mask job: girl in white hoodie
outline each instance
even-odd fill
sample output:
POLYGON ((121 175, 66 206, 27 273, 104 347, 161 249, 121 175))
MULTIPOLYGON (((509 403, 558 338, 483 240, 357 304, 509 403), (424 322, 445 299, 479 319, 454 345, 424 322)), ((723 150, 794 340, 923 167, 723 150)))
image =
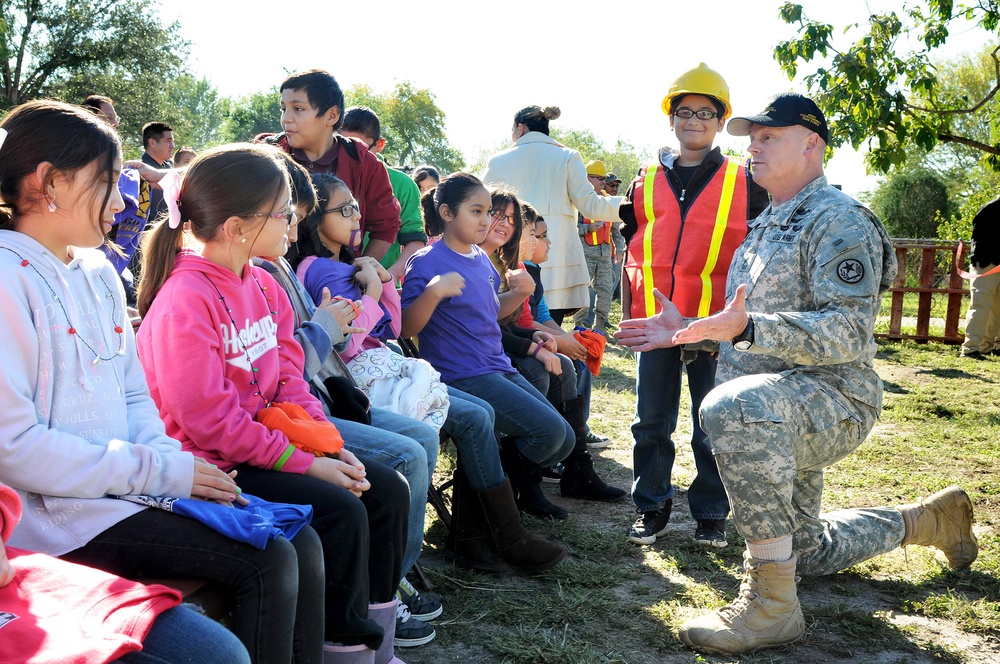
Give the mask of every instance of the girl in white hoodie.
MULTIPOLYGON (((123 202, 115 186, 122 166, 119 138, 112 128, 82 109, 58 102, 33 101, 13 109, 0 126, 0 274, 5 348, 0 360, 0 393, 5 415, 0 420, 0 482, 17 489, 25 511, 8 544, 48 554, 131 578, 195 577, 220 584, 234 600, 228 623, 255 662, 283 662, 294 661, 318 661, 322 651, 322 565, 301 563, 321 556, 316 532, 304 527, 293 544, 281 537, 260 550, 227 537, 193 519, 109 497, 121 495, 192 498, 231 504, 240 492, 232 477, 185 451, 166 434, 148 390, 138 357, 119 279, 99 248, 123 202), (318 607, 318 615, 295 613, 304 603, 318 607), (320 576, 299 577, 316 569, 320 576)), ((247 657, 225 659, 229 648, 195 647, 197 661, 231 661, 245 661, 247 657)))

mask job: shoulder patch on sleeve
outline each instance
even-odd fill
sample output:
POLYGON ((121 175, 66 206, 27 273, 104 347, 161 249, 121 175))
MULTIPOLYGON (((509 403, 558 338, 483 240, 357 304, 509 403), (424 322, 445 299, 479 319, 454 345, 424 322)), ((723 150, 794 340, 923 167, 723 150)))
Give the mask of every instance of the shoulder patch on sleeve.
POLYGON ((864 278, 865 272, 864 265, 857 259, 850 258, 841 261, 837 267, 837 274, 840 279, 846 283, 853 284, 860 282, 864 278))

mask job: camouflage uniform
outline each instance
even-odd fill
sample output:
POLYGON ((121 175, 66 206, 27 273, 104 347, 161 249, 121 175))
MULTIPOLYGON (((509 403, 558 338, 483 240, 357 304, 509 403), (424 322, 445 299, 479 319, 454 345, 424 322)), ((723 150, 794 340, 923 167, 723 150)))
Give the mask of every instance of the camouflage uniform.
POLYGON ((872 213, 819 177, 801 190, 795 197, 777 208, 769 207, 750 224, 750 233, 737 251, 727 276, 728 300, 739 284, 747 283, 747 310, 755 321, 754 343, 748 352, 738 352, 728 343, 722 343, 716 387, 704 400, 700 413, 704 429, 708 432, 740 534, 751 542, 792 535, 800 574, 817 575, 833 573, 899 546, 904 535, 904 522, 898 510, 885 508, 844 510, 820 515, 824 468, 846 456, 862 443, 877 420, 882 404, 882 382, 871 365, 876 352, 873 331, 882 293, 889 287, 897 269, 889 235, 872 213))

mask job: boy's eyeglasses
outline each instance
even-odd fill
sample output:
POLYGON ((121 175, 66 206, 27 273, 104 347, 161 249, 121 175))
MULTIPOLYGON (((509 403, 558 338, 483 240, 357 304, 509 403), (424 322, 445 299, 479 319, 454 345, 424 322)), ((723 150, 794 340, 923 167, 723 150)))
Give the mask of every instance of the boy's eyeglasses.
POLYGON ((499 222, 501 220, 506 219, 509 224, 513 226, 515 223, 515 218, 513 214, 508 214, 503 210, 498 209, 490 211, 490 217, 494 220, 499 222))
POLYGON ((705 109, 695 111, 686 108, 682 108, 675 111, 674 115, 682 119, 689 119, 693 117, 696 117, 701 120, 707 121, 720 116, 717 112, 705 109))
POLYGON ((334 212, 338 212, 345 218, 352 218, 356 212, 360 212, 359 204, 355 201, 336 208, 328 208, 320 211, 323 215, 334 212))
POLYGON ((289 226, 293 225, 296 215, 294 211, 292 211, 285 213, 257 213, 242 215, 246 217, 263 217, 267 219, 283 219, 286 223, 289 226))
POLYGON ((542 234, 535 236, 536 240, 543 240, 547 239, 547 232, 542 234))

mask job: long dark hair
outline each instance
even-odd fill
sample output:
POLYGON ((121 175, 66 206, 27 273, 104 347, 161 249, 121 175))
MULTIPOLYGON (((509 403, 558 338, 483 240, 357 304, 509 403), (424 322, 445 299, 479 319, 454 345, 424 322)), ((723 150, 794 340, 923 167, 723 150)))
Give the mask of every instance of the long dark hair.
MULTIPOLYGON (((50 100, 38 100, 24 103, 13 109, 0 124, 7 133, 0 155, 0 229, 14 229, 18 213, 39 201, 28 199, 21 186, 26 176, 34 172, 40 163, 47 162, 52 165, 44 179, 52 173, 71 175, 95 162, 99 168, 94 181, 95 185, 107 178, 100 210, 104 210, 117 183, 112 178, 116 158, 121 155, 120 140, 117 133, 106 123, 81 107, 50 100)), ((99 212, 95 223, 99 228, 101 220, 99 212)))
MULTIPOLYGON (((333 258, 331 251, 324 245, 319 235, 319 230, 323 223, 325 215, 323 211, 327 208, 336 191, 341 187, 349 191, 347 184, 342 180, 334 175, 325 173, 313 173, 312 178, 313 186, 316 192, 316 205, 314 209, 299 225, 299 235, 295 248, 294 254, 286 256, 294 267, 298 266, 302 259, 309 256, 316 256, 326 258, 333 258)), ((352 249, 346 245, 342 245, 339 253, 336 259, 347 264, 353 263, 356 257, 352 249)))
POLYGON ((483 183, 476 177, 468 173, 458 172, 445 177, 437 186, 427 191, 420 199, 426 234, 432 237, 440 235, 445 231, 445 223, 439 212, 440 205, 446 205, 452 212, 457 212, 459 206, 468 199, 478 189, 485 189, 483 183))
MULTIPOLYGON (((519 247, 524 225, 521 204, 512 189, 500 187, 490 189, 491 197, 491 210, 506 209, 509 204, 513 203, 514 209, 514 216, 513 231, 506 243, 497 249, 497 253, 505 269, 510 270, 517 269, 519 264, 519 247)), ((496 222, 491 220, 492 224, 496 222)))

